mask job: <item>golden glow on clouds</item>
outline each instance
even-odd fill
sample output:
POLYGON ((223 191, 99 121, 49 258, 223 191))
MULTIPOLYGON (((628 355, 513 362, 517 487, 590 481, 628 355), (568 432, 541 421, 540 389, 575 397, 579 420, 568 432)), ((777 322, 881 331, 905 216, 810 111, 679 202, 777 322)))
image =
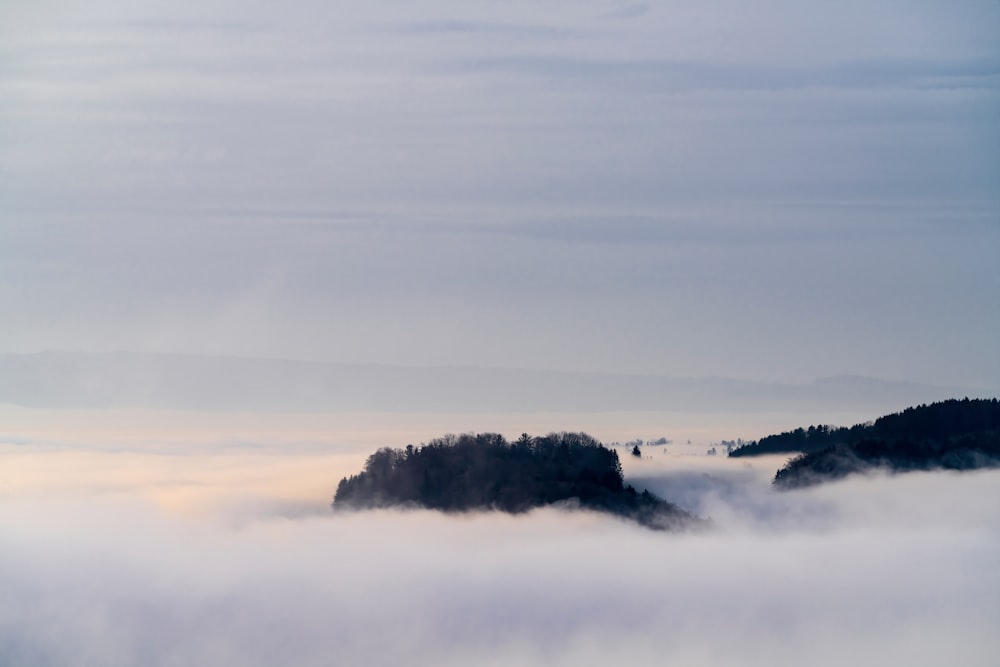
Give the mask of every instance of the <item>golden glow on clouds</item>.
MULTIPOLYGON (((534 434, 558 430, 586 430, 605 440, 652 439, 663 435, 681 444, 693 438, 692 447, 677 444, 666 450, 651 448, 643 465, 623 457, 626 473, 642 474, 658 463, 677 465, 676 453, 703 453, 709 435, 727 434, 739 428, 723 415, 709 415, 683 431, 676 426, 681 417, 664 413, 612 413, 580 415, 538 413, 521 415, 358 413, 338 415, 169 412, 142 410, 37 410, 0 405, 3 429, 0 433, 0 495, 124 495, 150 502, 167 513, 239 515, 264 505, 289 514, 326 513, 340 477, 360 471, 366 457, 378 447, 421 443, 449 432, 498 431, 512 438, 524 431, 534 434)), ((772 417, 755 415, 761 422, 772 417)), ((709 462, 699 455, 700 466, 709 462)))
POLYGON ((174 455, 157 452, 76 451, 68 449, 40 449, 6 445, 0 448, 0 487, 3 495, 133 495, 147 499, 169 512, 196 513, 247 503, 286 503, 325 512, 339 478, 360 466, 358 455, 325 452, 282 455, 272 452, 258 453, 241 451, 194 453, 174 455))
MULTIPOLYGON (((767 482, 783 457, 748 462, 705 456, 703 445, 646 448, 644 459, 623 456, 626 477, 715 520, 718 530, 706 535, 668 535, 647 531, 606 516, 545 509, 518 518, 494 513, 448 516, 426 511, 333 514, 328 506, 339 477, 358 470, 374 445, 397 445, 458 429, 473 417, 394 417, 378 424, 376 414, 338 421, 321 417, 105 413, 59 415, 22 411, 0 429, 0 586, 6 597, 0 608, 1 648, 21 667, 55 664, 145 665, 212 664, 221 667, 329 663, 442 665, 495 664, 552 665, 629 664, 799 665, 805 655, 817 666, 838 667, 866 654, 888 664, 908 656, 911 667, 943 664, 992 665, 996 656, 998 472, 905 475, 895 479, 859 478, 803 492, 775 493, 767 482), (354 442, 345 435, 368 420, 372 430, 354 442)), ((657 424, 616 415, 621 440, 657 424)), ((560 427, 536 414, 533 431, 560 427)))

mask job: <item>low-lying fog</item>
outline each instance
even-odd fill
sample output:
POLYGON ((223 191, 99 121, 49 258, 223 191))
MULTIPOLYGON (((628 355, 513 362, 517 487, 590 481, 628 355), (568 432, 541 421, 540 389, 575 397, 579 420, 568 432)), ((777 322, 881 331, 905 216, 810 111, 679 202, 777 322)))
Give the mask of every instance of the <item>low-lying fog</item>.
POLYGON ((0 663, 10 667, 50 665, 269 667, 276 665, 888 665, 995 665, 1000 649, 1000 471, 855 479, 810 490, 776 493, 768 485, 782 458, 728 461, 685 446, 647 447, 641 461, 620 450, 629 480, 714 520, 715 530, 706 534, 659 534, 607 516, 546 509, 517 517, 495 514, 448 516, 419 511, 333 515, 327 507, 340 476, 359 469, 369 449, 312 443, 290 445, 277 436, 244 444, 180 443, 175 433, 172 447, 78 439, 71 445, 8 439, 0 447, 0 663))

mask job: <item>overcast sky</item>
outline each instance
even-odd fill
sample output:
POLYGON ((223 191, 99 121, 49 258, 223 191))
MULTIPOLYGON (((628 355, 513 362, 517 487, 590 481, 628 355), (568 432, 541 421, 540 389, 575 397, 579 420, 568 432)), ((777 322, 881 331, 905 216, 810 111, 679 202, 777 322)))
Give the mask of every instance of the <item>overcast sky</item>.
POLYGON ((1000 384, 1000 5, 995 2, 669 2, 258 2, 131 0, 79 3, 13 0, 0 13, 0 352, 140 350, 414 364, 454 364, 798 380, 848 373, 997 390, 1000 384))

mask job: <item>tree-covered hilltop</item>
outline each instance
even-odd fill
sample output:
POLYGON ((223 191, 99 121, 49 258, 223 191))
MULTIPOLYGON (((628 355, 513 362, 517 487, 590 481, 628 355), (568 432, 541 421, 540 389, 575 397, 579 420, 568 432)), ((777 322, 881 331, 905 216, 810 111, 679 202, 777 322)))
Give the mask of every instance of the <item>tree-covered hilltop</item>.
POLYGON ((996 399, 967 399, 961 400, 952 399, 937 403, 908 408, 901 412, 880 417, 876 421, 858 424, 851 427, 812 426, 765 437, 732 450, 728 456, 738 457, 780 453, 806 453, 817 452, 840 446, 851 446, 866 440, 889 440, 900 439, 918 441, 929 439, 942 441, 967 434, 1000 429, 1000 402, 996 399))
POLYGON ((857 442, 833 444, 816 451, 801 454, 776 473, 774 484, 780 488, 796 488, 836 479, 855 473, 879 469, 895 472, 942 469, 949 470, 970 470, 988 467, 1000 467, 1000 403, 997 399, 972 401, 965 399, 918 407, 880 419, 872 426, 882 426, 869 431, 873 434, 857 442))
POLYGON ((418 447, 408 446, 404 449, 383 448, 368 457, 363 472, 340 480, 333 503, 333 509, 365 509, 404 506, 419 507, 449 512, 493 510, 519 514, 537 507, 564 502, 577 503, 582 508, 610 513, 633 520, 647 527, 664 530, 700 526, 704 521, 646 491, 639 492, 624 483, 618 454, 585 433, 554 433, 539 437, 523 436, 510 443, 501 434, 487 434, 446 435, 418 447))

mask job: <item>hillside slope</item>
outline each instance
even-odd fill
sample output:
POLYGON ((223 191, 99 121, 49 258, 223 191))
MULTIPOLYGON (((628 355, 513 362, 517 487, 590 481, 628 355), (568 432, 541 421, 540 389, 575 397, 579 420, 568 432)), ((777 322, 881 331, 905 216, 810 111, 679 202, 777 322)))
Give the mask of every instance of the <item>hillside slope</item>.
POLYGON ((798 456, 777 472, 773 483, 780 488, 797 488, 873 470, 883 470, 896 473, 923 470, 971 470, 989 467, 1000 467, 1000 401, 964 399, 911 408, 899 413, 884 417, 860 429, 861 439, 840 441, 798 456))

